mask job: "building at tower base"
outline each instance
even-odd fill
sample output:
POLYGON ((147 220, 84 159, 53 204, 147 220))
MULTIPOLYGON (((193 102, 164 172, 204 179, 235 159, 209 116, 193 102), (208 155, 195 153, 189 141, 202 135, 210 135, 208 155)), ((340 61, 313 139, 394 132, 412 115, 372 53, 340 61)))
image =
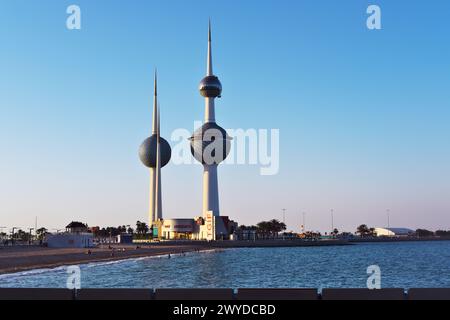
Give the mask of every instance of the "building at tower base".
POLYGON ((193 219, 167 219, 158 221, 154 228, 154 232, 153 236, 161 240, 204 240, 208 241, 221 240, 233 240, 233 236, 238 227, 238 223, 231 220, 225 216, 214 216, 211 211, 206 217, 197 217, 193 219))

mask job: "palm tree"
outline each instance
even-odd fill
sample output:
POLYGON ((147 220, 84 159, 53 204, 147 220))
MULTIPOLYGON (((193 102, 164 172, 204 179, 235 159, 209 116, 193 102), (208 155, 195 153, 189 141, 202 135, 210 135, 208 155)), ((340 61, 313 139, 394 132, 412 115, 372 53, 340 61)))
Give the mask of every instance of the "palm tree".
POLYGON ((364 224, 360 225, 357 229, 357 234, 358 234, 362 237, 364 237, 370 234, 370 230, 366 224, 364 224))
POLYGON ((148 225, 144 222, 137 221, 136 226, 136 232, 141 235, 144 235, 148 233, 149 229, 148 225))
POLYGON ((279 220, 274 219, 270 221, 269 220, 270 229, 273 234, 277 234, 281 232, 286 230, 286 226, 285 223, 279 221, 279 220))
POLYGON ((269 221, 263 221, 257 224, 257 229, 259 233, 263 234, 263 237, 271 236, 273 237, 277 235, 281 232, 285 230, 286 230, 286 225, 282 222, 279 221, 275 219, 273 219, 269 221))
POLYGON ((38 240, 43 240, 46 235, 48 234, 48 230, 45 228, 43 227, 36 230, 36 233, 38 240))

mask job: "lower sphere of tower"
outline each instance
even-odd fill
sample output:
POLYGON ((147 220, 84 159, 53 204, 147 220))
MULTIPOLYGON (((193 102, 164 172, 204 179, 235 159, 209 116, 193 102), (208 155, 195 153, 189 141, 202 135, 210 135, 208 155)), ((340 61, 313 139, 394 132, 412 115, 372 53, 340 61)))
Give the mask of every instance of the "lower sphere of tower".
MULTIPOLYGON (((157 136, 158 135, 154 134, 145 140, 141 145, 139 151, 139 156, 142 163, 147 167, 152 168, 156 168, 157 150, 157 136)), ((168 142, 160 136, 160 150, 161 168, 168 164, 171 158, 171 148, 168 142)))
POLYGON ((191 152, 195 159, 201 163, 210 165, 219 163, 225 160, 229 153, 231 148, 231 137, 229 137, 225 129, 222 128, 215 123, 205 123, 203 126, 196 130, 190 139, 191 143, 191 152))

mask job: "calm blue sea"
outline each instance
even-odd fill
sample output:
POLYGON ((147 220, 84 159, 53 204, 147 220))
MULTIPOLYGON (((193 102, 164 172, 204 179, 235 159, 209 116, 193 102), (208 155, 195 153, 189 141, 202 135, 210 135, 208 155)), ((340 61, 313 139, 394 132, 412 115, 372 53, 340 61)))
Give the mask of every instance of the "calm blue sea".
MULTIPOLYGON (((436 242, 374 243, 338 247, 273 248, 251 249, 232 249, 215 252, 192 253, 185 256, 159 257, 129 260, 119 262, 81 265, 81 287, 102 288, 176 288, 229 287, 233 288, 246 287, 310 287, 317 288, 366 287, 367 277, 367 266, 378 265, 381 269, 381 287, 450 287, 450 241, 436 242)), ((67 280, 67 269, 63 267, 51 270, 35 270, 18 274, 0 275, 0 287, 65 287, 67 280)))

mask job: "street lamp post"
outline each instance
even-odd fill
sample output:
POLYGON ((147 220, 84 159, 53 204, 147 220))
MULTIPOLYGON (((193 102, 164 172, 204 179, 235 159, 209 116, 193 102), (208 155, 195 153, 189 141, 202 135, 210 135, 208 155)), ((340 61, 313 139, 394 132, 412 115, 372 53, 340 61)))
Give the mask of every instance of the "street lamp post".
POLYGON ((386 210, 387 216, 387 226, 389 230, 390 227, 390 209, 388 209, 386 210))
POLYGON ((334 209, 331 209, 331 231, 333 235, 334 232, 334 209))

